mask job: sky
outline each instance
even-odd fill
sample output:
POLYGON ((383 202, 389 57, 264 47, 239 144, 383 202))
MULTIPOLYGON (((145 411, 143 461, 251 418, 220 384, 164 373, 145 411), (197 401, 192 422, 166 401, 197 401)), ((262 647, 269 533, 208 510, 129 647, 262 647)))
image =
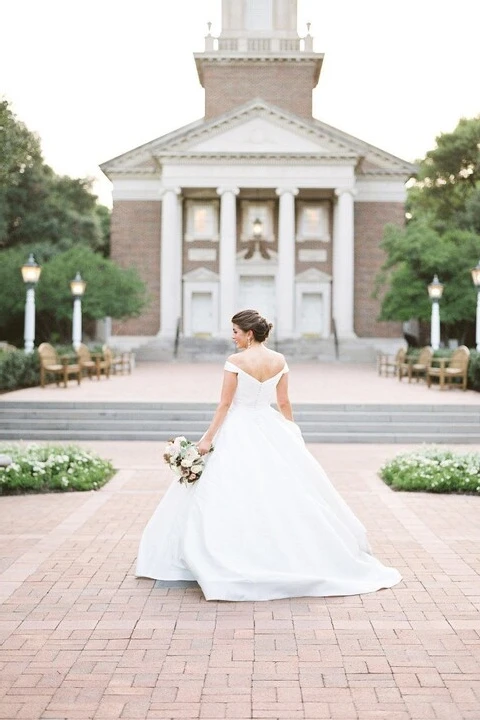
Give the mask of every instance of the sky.
MULTIPOLYGON (((111 184, 99 170, 99 164, 204 116, 204 93, 197 76, 193 53, 203 51, 208 21, 215 36, 221 31, 221 0, 0 0, 2 35, 0 46, 0 96, 7 99, 18 119, 39 135, 45 160, 57 173, 78 177, 92 177, 100 201, 111 206, 111 184)), ((471 0, 298 0, 299 35, 306 35, 306 23, 310 21, 315 51, 326 54, 319 83, 313 94, 313 114, 318 119, 410 162, 421 158, 434 147, 437 135, 454 130, 461 117, 471 118, 480 114, 478 31, 480 24, 480 1, 471 0)))

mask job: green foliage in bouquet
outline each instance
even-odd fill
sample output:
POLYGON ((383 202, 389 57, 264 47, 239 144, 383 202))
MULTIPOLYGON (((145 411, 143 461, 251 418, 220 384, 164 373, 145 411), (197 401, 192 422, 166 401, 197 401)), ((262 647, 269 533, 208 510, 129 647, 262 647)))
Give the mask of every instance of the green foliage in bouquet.
POLYGON ((411 452, 401 454, 384 464, 380 469, 379 474, 386 484, 397 490, 422 492, 447 493, 480 494, 480 453, 472 452, 462 454, 434 447, 428 447, 411 452))
POLYGON ((12 463, 4 468, 0 468, 0 495, 13 495, 17 494, 97 490, 107 482, 114 474, 115 470, 112 464, 89 451, 73 445, 65 446, 38 445, 34 444, 24 446, 12 445, 0 445, 0 453, 10 456, 12 463))

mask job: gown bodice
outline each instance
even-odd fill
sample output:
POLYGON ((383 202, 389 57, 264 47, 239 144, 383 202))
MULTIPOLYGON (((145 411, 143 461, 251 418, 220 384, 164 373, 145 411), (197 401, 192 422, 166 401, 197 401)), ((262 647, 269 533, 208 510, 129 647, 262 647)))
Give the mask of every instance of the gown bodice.
POLYGON ((259 410, 269 407, 276 399, 276 387, 283 374, 289 371, 287 364, 284 365, 283 369, 270 378, 264 381, 259 381, 251 375, 229 361, 225 361, 224 370, 238 374, 238 384, 232 404, 232 409, 241 408, 259 410))

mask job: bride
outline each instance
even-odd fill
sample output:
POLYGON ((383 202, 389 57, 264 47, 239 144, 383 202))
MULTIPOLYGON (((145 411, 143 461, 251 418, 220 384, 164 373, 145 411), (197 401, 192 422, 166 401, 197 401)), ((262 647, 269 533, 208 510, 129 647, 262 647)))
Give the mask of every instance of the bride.
POLYGON ((221 398, 211 424, 197 445, 200 454, 207 454, 213 446, 201 478, 187 487, 174 480, 143 532, 137 560, 136 575, 167 581, 197 580, 207 600, 248 601, 307 596, 339 596, 366 593, 393 586, 402 579, 397 569, 385 566, 372 555, 364 527, 332 485, 322 468, 306 448, 299 428, 294 422, 288 394, 288 367, 282 355, 264 345, 272 326, 254 310, 245 310, 232 317, 234 342, 243 352, 229 356, 225 364, 221 398), (270 406, 275 400, 280 413, 270 406))

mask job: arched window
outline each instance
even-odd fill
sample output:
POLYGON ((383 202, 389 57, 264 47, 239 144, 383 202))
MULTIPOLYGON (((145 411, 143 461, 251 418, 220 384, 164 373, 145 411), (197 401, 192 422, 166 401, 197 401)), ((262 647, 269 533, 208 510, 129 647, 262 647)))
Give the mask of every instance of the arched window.
POLYGON ((246 0, 246 29, 256 31, 272 29, 272 0, 246 0))

